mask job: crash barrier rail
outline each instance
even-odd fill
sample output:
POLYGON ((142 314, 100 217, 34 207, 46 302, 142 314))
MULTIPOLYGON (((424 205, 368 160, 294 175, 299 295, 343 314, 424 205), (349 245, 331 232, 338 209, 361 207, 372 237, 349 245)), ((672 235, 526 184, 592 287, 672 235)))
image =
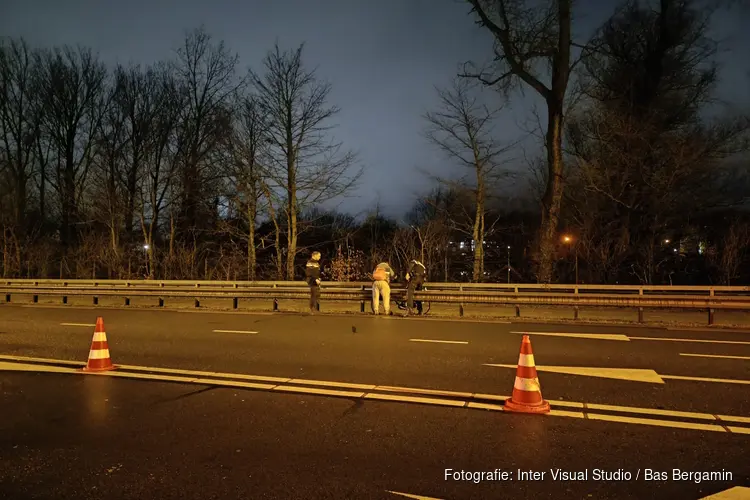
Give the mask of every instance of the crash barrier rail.
MULTIPOLYGON (((558 306, 571 307, 577 320, 580 307, 608 307, 637 309, 639 322, 643 322, 644 309, 687 309, 708 311, 708 324, 713 324, 716 310, 750 310, 750 287, 717 287, 610 285, 580 285, 558 284, 546 285, 524 284, 450 283, 427 283, 425 289, 415 293, 415 301, 456 304, 462 317, 465 304, 488 304, 515 307, 515 315, 519 318, 521 306, 558 306)), ((192 298, 198 308, 202 298, 231 298, 236 310, 241 299, 272 301, 274 311, 278 311, 279 300, 308 299, 309 293, 307 285, 300 281, 254 282, 226 281, 87 280, 86 280, 2 280, 0 284, 0 293, 5 295, 5 302, 11 302, 12 295, 32 295, 34 304, 40 295, 62 296, 62 304, 67 304, 69 296, 91 296, 95 306, 100 296, 124 297, 124 305, 130 305, 131 297, 156 297, 163 308, 165 298, 192 298)), ((365 312, 365 305, 371 302, 371 282, 322 282, 321 287, 321 300, 360 301, 360 312, 365 312)), ((406 290, 402 284, 393 283, 391 298, 397 302, 405 300, 406 290)))

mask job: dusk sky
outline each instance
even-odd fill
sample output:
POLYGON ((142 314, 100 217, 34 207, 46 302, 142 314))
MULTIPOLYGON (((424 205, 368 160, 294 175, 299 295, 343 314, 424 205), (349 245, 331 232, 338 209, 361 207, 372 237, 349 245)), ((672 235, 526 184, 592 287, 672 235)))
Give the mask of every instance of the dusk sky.
MULTIPOLYGON (((277 40, 282 48, 293 48, 306 41, 305 59, 309 67, 318 67, 318 76, 333 83, 331 103, 342 107, 335 136, 349 148, 358 151, 366 172, 357 191, 339 207, 354 214, 372 208, 378 198, 387 214, 401 218, 416 196, 433 187, 432 181, 419 173, 418 168, 429 168, 441 175, 451 171, 452 165, 422 137, 425 125, 422 115, 435 106, 434 85, 448 85, 461 61, 486 59, 491 53, 492 37, 474 24, 466 2, 459 0, 282 0, 250 1, 160 0, 120 2, 101 0, 1 0, 0 35, 25 37, 34 46, 81 44, 94 48, 105 63, 149 63, 171 57, 187 31, 203 25, 214 38, 225 40, 231 50, 239 54, 243 71, 246 67, 260 68, 261 59, 277 40)), ((741 105, 750 105, 750 30, 742 29, 743 20, 736 12, 719 14, 714 30, 726 43, 720 61, 724 64, 720 98, 741 105)), ((577 32, 584 39, 612 11, 614 3, 609 0, 576 2, 577 32)), ((498 127, 498 136, 511 142, 525 134, 518 125, 528 119, 532 98, 516 97, 498 127)), ((529 190, 522 180, 508 191, 522 197, 529 190)), ((520 152, 514 168, 525 169, 520 152)), ((527 155, 540 152, 527 144, 527 155)))

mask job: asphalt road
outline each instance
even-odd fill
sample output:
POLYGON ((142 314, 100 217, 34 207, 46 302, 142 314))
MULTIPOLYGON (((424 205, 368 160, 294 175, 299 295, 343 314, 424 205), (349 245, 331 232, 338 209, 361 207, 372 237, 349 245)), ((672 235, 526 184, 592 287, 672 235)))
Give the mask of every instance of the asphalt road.
POLYGON ((59 375, 17 374, 1 375, 3 408, 14 408, 0 419, 0 498, 222 499, 226 498, 289 499, 398 499, 390 491, 443 499, 510 498, 594 498, 601 499, 700 498, 735 485, 750 485, 747 462, 747 439, 726 434, 712 435, 710 440, 695 432, 616 424, 377 402, 358 403, 342 399, 192 387, 182 385, 59 375), (445 469, 474 472, 501 469, 513 473, 513 480, 480 482, 445 480, 445 469), (732 481, 689 482, 672 480, 672 469, 687 471, 733 471, 732 481), (594 469, 640 474, 637 481, 593 481, 594 469), (552 481, 550 469, 590 472, 588 481, 552 481), (543 481, 518 481, 517 469, 546 473, 543 481), (666 481, 644 481, 646 468, 669 473, 666 481))
MULTIPOLYGON (((284 315, 258 315, 193 312, 95 310, 58 308, 4 307, 0 313, 0 354, 86 361, 93 328, 97 313, 103 316, 114 363, 335 381, 510 395, 516 370, 485 365, 500 364, 517 365, 521 336, 516 331, 530 332, 537 365, 651 369, 660 374, 750 381, 750 333, 637 328, 633 327, 509 324, 391 318, 284 315), (741 342, 745 344, 643 340, 619 341, 533 335, 545 331, 628 335, 632 337, 690 339, 741 342), (728 355, 747 359, 683 356, 679 354, 728 355), (464 344, 414 342, 409 339, 468 342, 464 344), (258 333, 225 333, 220 330, 250 331, 258 333)), ((750 385, 672 379, 660 384, 541 372, 540 379, 544 396, 548 399, 637 406, 750 416, 750 385)))
POLYGON ((556 406, 576 402, 686 411, 745 417, 744 432, 710 432, 669 425, 642 425, 619 416, 616 422, 592 418, 550 418, 489 411, 352 398, 273 393, 199 383, 190 384, 58 374, 0 372, 0 498, 399 498, 386 490, 443 499, 464 498, 699 498, 735 485, 750 486, 750 466, 746 460, 750 434, 750 332, 515 323, 487 323, 416 319, 57 308, 3 306, 0 310, 0 354, 85 362, 97 314, 103 316, 114 363, 131 365, 506 395, 512 390, 522 331, 530 334, 544 396, 556 406), (505 470, 513 472, 514 481, 445 481, 445 468, 470 471, 505 470), (732 471, 731 482, 672 481, 672 469, 691 471, 732 471), (650 369, 663 383, 606 379, 602 368, 650 369), (596 469, 641 473, 637 481, 594 481, 592 472, 596 469), (550 468, 589 472, 589 481, 553 482, 550 468), (597 377, 547 372, 550 366, 599 368, 597 377), (544 481, 518 481, 517 469, 547 472, 544 481), (644 481, 645 468, 669 472, 668 481, 644 481), (542 335, 546 333, 594 333, 599 339, 542 335), (710 380, 679 380, 670 376, 697 377, 710 380))

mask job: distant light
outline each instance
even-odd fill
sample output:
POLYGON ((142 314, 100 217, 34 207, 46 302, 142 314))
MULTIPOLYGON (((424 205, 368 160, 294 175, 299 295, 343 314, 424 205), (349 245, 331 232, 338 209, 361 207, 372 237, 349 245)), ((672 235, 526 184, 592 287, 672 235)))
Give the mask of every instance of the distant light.
POLYGON ((665 244, 669 244, 670 242, 670 240, 669 239, 665 239, 664 242, 665 244))
POLYGON ((566 236, 563 236, 563 241, 566 243, 570 243, 572 241, 572 237, 568 235, 564 235, 566 236))
POLYGON ((150 249, 149 248, 149 246, 150 245, 147 244, 143 245, 143 249, 146 250, 150 249))
POLYGON ((511 247, 509 246, 507 246, 508 251, 511 247))
POLYGON ((677 250, 679 249, 675 248, 672 250, 676 253, 679 251, 677 250))

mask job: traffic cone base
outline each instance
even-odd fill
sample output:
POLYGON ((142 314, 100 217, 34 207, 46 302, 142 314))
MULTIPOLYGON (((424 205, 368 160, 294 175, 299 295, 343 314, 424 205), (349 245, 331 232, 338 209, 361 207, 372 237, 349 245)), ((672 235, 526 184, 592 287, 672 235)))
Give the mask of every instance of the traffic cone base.
POLYGON ((111 370, 115 369, 110 356, 106 334, 104 328, 103 318, 98 317, 91 345, 87 365, 81 370, 85 372, 98 372, 111 370))
POLYGON ((504 404, 504 409, 511 412, 530 413, 546 413, 550 412, 550 407, 549 402, 545 401, 542 396, 539 380, 537 375, 533 353, 528 335, 524 335, 522 341, 514 386, 511 398, 506 400, 504 404))

